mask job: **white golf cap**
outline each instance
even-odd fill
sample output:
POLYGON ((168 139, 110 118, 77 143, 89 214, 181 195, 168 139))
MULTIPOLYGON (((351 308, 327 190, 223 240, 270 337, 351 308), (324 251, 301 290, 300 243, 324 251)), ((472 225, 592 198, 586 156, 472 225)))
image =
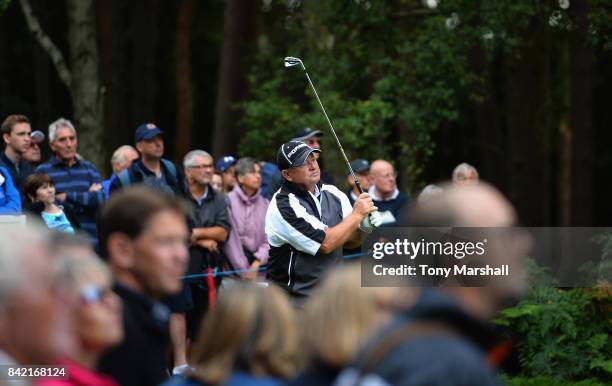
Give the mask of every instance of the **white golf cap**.
POLYGON ((42 131, 36 130, 31 133, 31 140, 38 144, 42 143, 45 139, 46 138, 44 133, 42 131))

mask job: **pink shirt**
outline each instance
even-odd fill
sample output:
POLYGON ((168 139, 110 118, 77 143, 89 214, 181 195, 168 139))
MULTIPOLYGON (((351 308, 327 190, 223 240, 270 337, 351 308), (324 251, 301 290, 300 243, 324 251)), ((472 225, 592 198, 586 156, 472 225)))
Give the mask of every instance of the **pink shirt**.
POLYGON ((265 232, 265 221, 266 213, 269 202, 257 191, 253 196, 249 197, 243 192, 239 185, 237 185, 228 195, 229 202, 228 209, 230 221, 232 228, 228 239, 223 247, 223 251, 228 259, 231 263, 233 269, 247 269, 250 267, 248 260, 243 251, 243 246, 254 253, 255 257, 263 264, 267 263, 269 248, 265 232))

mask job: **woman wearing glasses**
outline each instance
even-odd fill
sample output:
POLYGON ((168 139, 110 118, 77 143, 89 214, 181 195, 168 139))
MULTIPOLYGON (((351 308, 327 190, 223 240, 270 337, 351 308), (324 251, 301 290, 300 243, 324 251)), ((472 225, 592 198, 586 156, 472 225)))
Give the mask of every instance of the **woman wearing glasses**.
POLYGON ((66 366, 67 380, 46 380, 40 381, 39 385, 44 386, 75 385, 117 386, 116 382, 111 378, 96 371, 97 362, 103 352, 119 343, 123 338, 123 332, 121 302, 117 295, 111 290, 111 277, 108 268, 97 256, 74 256, 60 257, 56 260, 54 268, 55 279, 68 286, 69 290, 69 296, 76 298, 74 314, 75 322, 75 330, 78 337, 79 344, 75 352, 68 358, 60 358, 53 364, 59 366, 66 366))

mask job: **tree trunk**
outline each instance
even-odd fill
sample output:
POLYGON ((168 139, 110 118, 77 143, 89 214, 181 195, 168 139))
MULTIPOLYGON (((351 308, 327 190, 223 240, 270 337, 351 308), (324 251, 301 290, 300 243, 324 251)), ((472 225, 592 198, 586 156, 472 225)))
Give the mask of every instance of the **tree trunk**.
POLYGON ((74 111, 74 117, 79 133, 79 150, 85 159, 93 163, 100 168, 105 168, 106 160, 103 143, 103 113, 104 91, 100 84, 98 69, 98 54, 96 24, 93 0, 67 0, 69 32, 70 60, 72 71, 72 85, 71 89, 74 111))
POLYGON ((177 104, 177 118, 175 148, 175 158, 183 157, 190 149, 192 139, 191 134, 193 119, 193 92, 190 63, 191 59, 191 36, 193 16, 195 8, 195 0, 182 0, 179 7, 177 23, 176 42, 176 70, 177 104))
POLYGON ((571 46, 570 53, 571 111, 572 159, 572 192, 571 196, 572 204, 572 226, 593 226, 593 155, 593 124, 591 107, 592 103, 592 83, 593 53, 587 41, 588 26, 587 15, 587 4, 582 0, 571 6, 576 17, 577 25, 572 34, 570 42, 571 46))
POLYGON ((79 150, 84 158, 92 162, 99 167, 105 167, 105 156, 102 138, 103 130, 103 103, 104 91, 100 85, 98 71, 98 52, 96 35, 96 20, 94 14, 93 0, 67 0, 66 4, 68 16, 68 38, 70 50, 70 62, 72 71, 69 70, 63 55, 56 45, 44 31, 32 10, 29 0, 20 0, 20 4, 26 20, 28 27, 41 46, 50 57, 61 80, 70 91, 73 107, 74 120, 79 134, 79 150))
MULTIPOLYGON (((97 19, 100 63, 99 68, 100 83, 103 85, 105 92, 104 104, 102 108, 104 113, 104 121, 103 141, 106 151, 111 155, 118 137, 113 129, 118 126, 114 123, 112 106, 113 96, 112 79, 114 75, 113 60, 116 52, 121 52, 114 49, 112 40, 114 32, 113 25, 113 19, 115 4, 115 0, 107 0, 103 1, 95 1, 95 14, 97 19)), ((104 169, 108 167, 108 162, 103 162, 104 169)), ((103 173, 105 179, 110 173, 103 173)))
POLYGON ((213 137, 213 154, 217 156, 235 152, 240 138, 241 131, 237 126, 239 118, 235 104, 243 98, 246 87, 247 66, 249 57, 248 47, 250 42, 255 38, 256 17, 259 13, 259 2, 255 0, 227 0, 224 16, 224 23, 223 38, 215 112, 215 123, 213 137))

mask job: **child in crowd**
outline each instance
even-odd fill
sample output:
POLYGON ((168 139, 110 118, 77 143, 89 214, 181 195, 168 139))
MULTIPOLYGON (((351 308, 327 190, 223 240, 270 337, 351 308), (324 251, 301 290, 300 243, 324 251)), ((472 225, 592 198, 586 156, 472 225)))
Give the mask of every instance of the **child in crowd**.
POLYGON ((56 197, 55 187, 52 180, 48 175, 41 173, 35 173, 27 178, 24 185, 24 191, 31 203, 24 208, 33 214, 39 216, 49 229, 72 234, 81 227, 70 209, 57 204, 56 197))

